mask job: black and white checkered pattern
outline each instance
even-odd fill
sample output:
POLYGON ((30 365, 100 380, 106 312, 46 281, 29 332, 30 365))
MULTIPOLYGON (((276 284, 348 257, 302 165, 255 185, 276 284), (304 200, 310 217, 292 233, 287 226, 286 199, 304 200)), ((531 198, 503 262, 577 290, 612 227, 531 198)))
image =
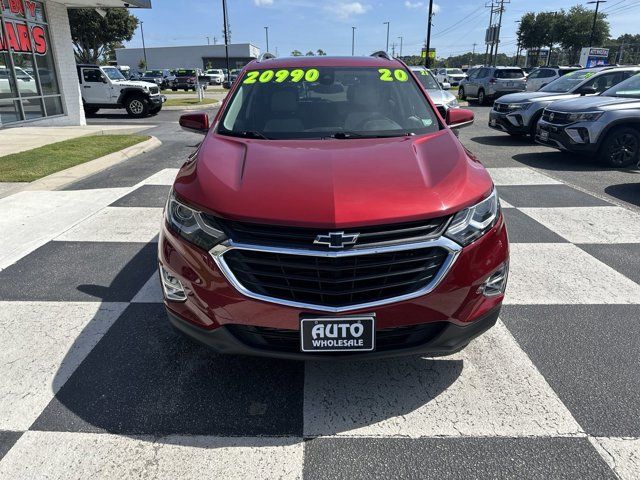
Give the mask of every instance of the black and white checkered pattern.
POLYGON ((640 346, 640 215, 565 185, 529 168, 490 168, 500 194, 511 240, 511 273, 506 302, 499 323, 458 355, 436 359, 413 357, 371 362, 297 362, 216 355, 173 332, 166 321, 156 271, 157 232, 162 208, 176 169, 164 169, 135 186, 54 192, 26 192, 0 200, 0 208, 7 213, 0 221, 0 479, 68 478, 438 478, 640 478, 640 377, 638 365, 640 346))

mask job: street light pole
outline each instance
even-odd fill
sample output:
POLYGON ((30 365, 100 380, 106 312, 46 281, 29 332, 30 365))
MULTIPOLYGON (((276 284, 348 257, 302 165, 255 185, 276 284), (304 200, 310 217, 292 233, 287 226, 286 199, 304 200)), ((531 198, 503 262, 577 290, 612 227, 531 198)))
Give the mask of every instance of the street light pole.
POLYGON ((269 52, 269 28, 270 27, 266 26, 263 28, 265 29, 266 41, 266 52, 269 52))
POLYGON ((227 5, 226 0, 222 0, 223 12, 224 31, 225 51, 225 55, 227 74, 228 76, 226 81, 230 81, 230 71, 228 43, 228 24, 227 9, 227 5))
POLYGON ((430 69, 430 47, 431 33, 431 29, 433 10, 433 0, 430 0, 429 3, 428 15, 427 36, 426 46, 425 67, 430 69))
POLYGON ((356 27, 354 26, 352 26, 352 56, 354 56, 355 48, 355 33, 356 27))
POLYGON ((146 53, 146 49, 144 37, 143 25, 143 21, 140 21, 141 35, 142 36, 143 52, 145 66, 145 70, 149 69, 148 68, 147 57, 146 53))
POLYGON ((389 36, 390 22, 384 22, 382 23, 387 25, 386 43, 386 47, 385 52, 388 52, 389 46, 389 36))
POLYGON ((594 4, 596 5, 594 15, 591 34, 590 33, 589 47, 593 47, 593 40, 595 32, 596 22, 597 24, 597 18, 599 6, 600 3, 606 3, 607 0, 593 0, 595 1, 590 1, 586 3, 589 4, 594 4))
POLYGON ((403 43, 403 36, 400 36, 398 37, 400 41, 400 46, 399 57, 402 57, 403 43))

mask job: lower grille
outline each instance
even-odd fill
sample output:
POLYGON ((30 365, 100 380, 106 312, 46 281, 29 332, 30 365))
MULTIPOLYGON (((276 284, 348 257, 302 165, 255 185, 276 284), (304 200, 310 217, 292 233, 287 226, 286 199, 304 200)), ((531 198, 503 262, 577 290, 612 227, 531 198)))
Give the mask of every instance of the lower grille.
MULTIPOLYGON (((226 328, 239 340, 250 347, 267 350, 290 353, 300 352, 300 332, 296 330, 281 329, 240 325, 230 325, 226 328)), ((412 347, 424 344, 438 336, 446 327, 446 322, 434 322, 432 323, 406 326, 376 330, 376 351, 385 351, 412 347)), ((340 353, 344 355, 345 351, 340 353)))
POLYGON ((253 293, 276 299, 335 308, 346 307, 385 300, 415 292, 428 286, 440 271, 448 256, 448 250, 438 247, 425 248, 361 255, 332 257, 314 256, 233 249, 223 254, 223 259, 240 284, 253 293))

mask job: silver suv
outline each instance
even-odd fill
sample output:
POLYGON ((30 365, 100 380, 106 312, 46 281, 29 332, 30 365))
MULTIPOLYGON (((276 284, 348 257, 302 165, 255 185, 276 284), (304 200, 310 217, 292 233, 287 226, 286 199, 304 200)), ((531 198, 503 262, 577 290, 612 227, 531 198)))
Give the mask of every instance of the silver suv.
POLYGON ((478 103, 482 105, 486 103, 488 99, 494 99, 500 96, 511 93, 524 91, 526 87, 526 77, 524 71, 518 67, 482 67, 471 69, 467 74, 467 78, 462 80, 459 87, 459 99, 464 100, 470 98, 477 99, 478 103))
POLYGON ((458 108, 459 106, 457 99, 454 95, 441 86, 434 76, 431 71, 422 66, 413 66, 409 67, 419 80, 422 86, 426 89, 429 96, 437 108, 442 118, 446 118, 447 111, 451 108, 458 108))
POLYGON ((553 81, 536 92, 527 92, 505 96, 495 102, 489 116, 489 127, 513 135, 530 135, 531 139, 535 138, 537 124, 542 114, 543 109, 555 101, 589 95, 599 94, 625 80, 640 71, 640 67, 601 67, 579 70, 567 74, 553 81))
POLYGON ((640 73, 605 91, 602 95, 586 98, 579 98, 554 102, 544 110, 542 118, 538 124, 536 139, 538 143, 563 150, 597 155, 603 164, 613 167, 625 167, 637 164, 640 160, 640 73))

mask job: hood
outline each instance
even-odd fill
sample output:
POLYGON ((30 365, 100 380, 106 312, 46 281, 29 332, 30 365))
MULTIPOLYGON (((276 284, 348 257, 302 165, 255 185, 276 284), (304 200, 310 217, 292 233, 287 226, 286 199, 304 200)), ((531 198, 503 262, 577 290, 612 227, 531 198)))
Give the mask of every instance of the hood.
POLYGON ((626 108, 640 108, 640 99, 602 96, 594 95, 596 96, 587 96, 554 102, 547 108, 563 112, 579 112, 595 110, 618 110, 626 108))
POLYGON ((447 76, 453 78, 462 78, 466 77, 466 74, 462 73, 463 74, 455 74, 448 73, 447 76))
POLYGON ((519 103, 535 101, 538 102, 552 102, 561 99, 574 98, 580 96, 576 94, 544 92, 536 91, 538 92, 527 92, 515 93, 502 96, 496 101, 499 103, 519 103))
POLYGON ((484 167, 476 160, 470 157, 451 131, 446 129, 427 136, 383 139, 321 140, 255 140, 226 137, 212 133, 205 138, 194 161, 185 164, 178 175, 174 188, 179 197, 199 208, 228 219, 299 226, 331 228, 402 222, 447 215, 478 202, 490 192, 492 182, 484 167))
POLYGON ((157 87, 157 84, 154 82, 142 81, 125 80, 116 82, 117 86, 132 87, 142 88, 147 87, 157 87))
POLYGON ((435 105, 443 105, 452 100, 456 98, 453 94, 445 90, 439 89, 428 89, 427 91, 429 96, 435 105))

